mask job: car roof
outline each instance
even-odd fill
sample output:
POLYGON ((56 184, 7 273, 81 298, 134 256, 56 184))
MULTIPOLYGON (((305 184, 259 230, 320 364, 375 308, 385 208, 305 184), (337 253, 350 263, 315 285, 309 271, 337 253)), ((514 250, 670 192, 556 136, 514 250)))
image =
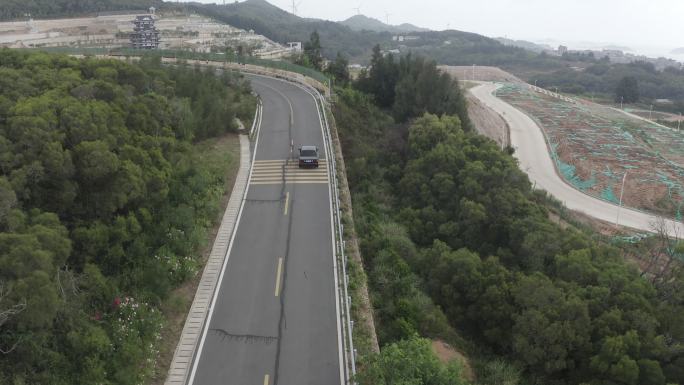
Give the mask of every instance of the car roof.
POLYGON ((312 150, 317 151, 317 147, 315 146, 301 146, 301 150, 312 150))

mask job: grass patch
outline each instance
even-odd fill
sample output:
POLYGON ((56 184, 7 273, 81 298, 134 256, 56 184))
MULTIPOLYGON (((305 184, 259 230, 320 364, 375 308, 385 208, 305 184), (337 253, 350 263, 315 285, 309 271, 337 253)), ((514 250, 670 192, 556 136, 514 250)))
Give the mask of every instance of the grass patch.
POLYGON ((240 165, 240 151, 239 136, 235 134, 229 134, 203 141, 193 145, 194 159, 206 166, 212 175, 223 175, 225 180, 223 193, 216 202, 218 212, 213 221, 206 230, 205 244, 201 251, 200 265, 197 274, 192 278, 171 292, 168 298, 162 304, 160 309, 165 319, 165 324, 161 334, 162 338, 160 343, 156 374, 149 384, 154 385, 163 385, 188 313, 201 278, 201 274, 209 254, 224 212, 231 194, 233 185, 240 165))

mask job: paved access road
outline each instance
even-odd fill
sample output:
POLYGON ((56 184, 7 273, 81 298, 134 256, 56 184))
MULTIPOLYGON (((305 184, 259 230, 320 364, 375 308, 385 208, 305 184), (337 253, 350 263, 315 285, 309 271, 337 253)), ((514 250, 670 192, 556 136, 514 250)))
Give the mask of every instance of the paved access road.
POLYGON ((255 159, 243 209, 216 296, 196 357, 190 383, 197 385, 268 385, 278 384, 317 385, 342 384, 342 375, 338 305, 334 269, 330 195, 321 124, 313 97, 295 85, 278 80, 255 76, 251 78, 253 88, 261 97, 263 104, 263 118, 255 149, 255 159), (290 159, 292 142, 296 153, 298 145, 317 145, 321 152, 322 164, 318 170, 299 170, 290 159))
MULTIPOLYGON (((567 184, 557 173, 541 129, 529 116, 493 95, 497 85, 488 83, 471 88, 470 92, 504 118, 510 126, 511 136, 511 144, 515 150, 515 157, 519 160, 520 168, 527 173, 531 181, 565 204, 568 208, 585 213, 598 219, 614 223, 618 221, 620 225, 644 231, 652 232, 659 220, 656 216, 623 207, 589 196, 567 184)), ((665 224, 670 235, 682 237, 684 233, 684 224, 666 219, 665 224)))

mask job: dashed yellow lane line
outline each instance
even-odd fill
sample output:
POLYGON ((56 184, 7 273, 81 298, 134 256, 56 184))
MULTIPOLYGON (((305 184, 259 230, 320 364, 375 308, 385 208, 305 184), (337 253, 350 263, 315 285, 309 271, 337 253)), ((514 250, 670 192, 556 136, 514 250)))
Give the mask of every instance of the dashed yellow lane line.
POLYGON ((264 380, 263 385, 269 385, 270 383, 270 377, 267 373, 264 378, 264 380))
POLYGON ((282 269, 283 258, 279 256, 278 260, 278 264, 276 277, 275 290, 275 296, 278 297, 280 293, 280 285, 282 269))
POLYGON ((289 198, 289 192, 290 191, 286 192, 286 198, 285 202, 284 215, 286 216, 288 214, 289 198))

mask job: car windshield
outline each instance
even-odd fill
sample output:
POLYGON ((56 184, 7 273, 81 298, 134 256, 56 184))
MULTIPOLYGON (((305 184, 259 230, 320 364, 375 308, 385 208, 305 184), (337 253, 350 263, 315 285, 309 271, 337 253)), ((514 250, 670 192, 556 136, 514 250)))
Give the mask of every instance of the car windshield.
POLYGON ((301 150, 300 155, 304 157, 315 157, 317 154, 315 150, 311 150, 305 149, 306 150, 301 150))

